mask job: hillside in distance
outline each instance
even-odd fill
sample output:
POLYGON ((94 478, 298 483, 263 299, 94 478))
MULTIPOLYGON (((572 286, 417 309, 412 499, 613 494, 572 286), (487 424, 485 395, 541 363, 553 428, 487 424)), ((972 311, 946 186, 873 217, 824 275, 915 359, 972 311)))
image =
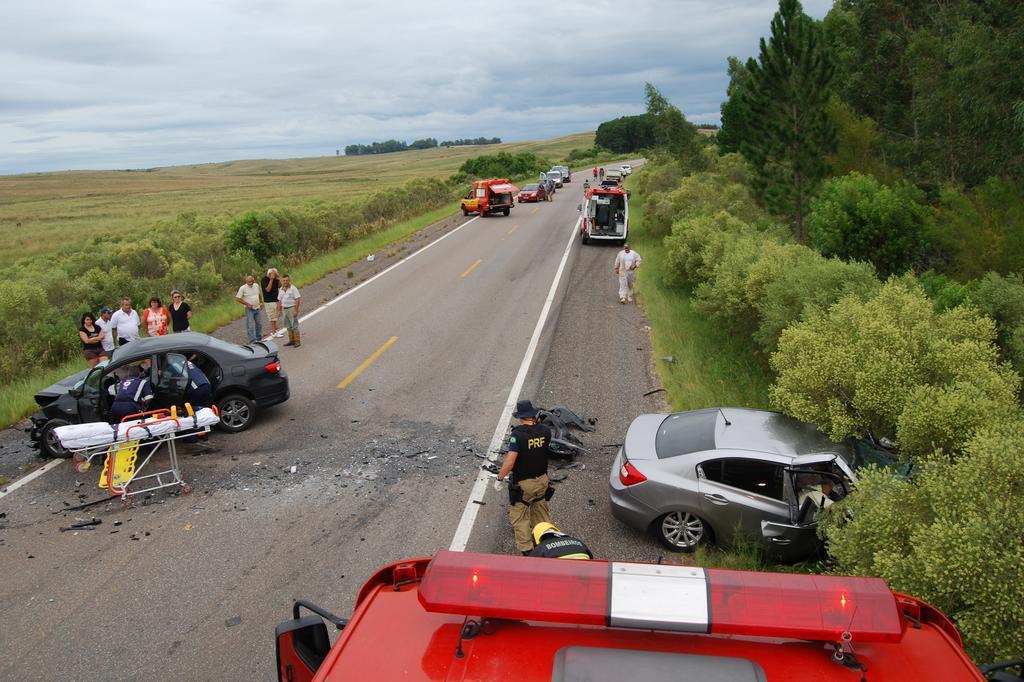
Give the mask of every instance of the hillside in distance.
POLYGON ((76 171, 0 176, 0 250, 22 257, 42 254, 101 235, 143 235, 147 227, 163 220, 172 220, 182 213, 235 216, 253 208, 296 205, 312 200, 339 201, 376 189, 400 184, 415 177, 446 177, 456 172, 466 159, 481 154, 531 152, 557 160, 573 149, 592 147, 595 133, 587 132, 546 140, 408 151, 355 157, 333 156, 278 160, 247 160, 136 170, 102 171, 76 171))

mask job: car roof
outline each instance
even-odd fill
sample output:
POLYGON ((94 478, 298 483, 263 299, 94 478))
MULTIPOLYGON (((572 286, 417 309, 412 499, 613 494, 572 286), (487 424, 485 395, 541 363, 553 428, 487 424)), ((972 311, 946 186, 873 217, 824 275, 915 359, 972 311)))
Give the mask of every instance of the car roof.
POLYGON ((691 455, 704 459, 710 454, 733 455, 744 452, 770 455, 777 461, 791 460, 803 455, 822 453, 846 454, 846 446, 832 441, 814 426, 776 412, 744 408, 710 408, 670 414, 658 423, 656 439, 657 458, 662 459, 691 455))
POLYGON ((126 345, 118 347, 112 354, 111 362, 119 361, 126 358, 137 357, 178 349, 184 346, 196 347, 209 345, 210 339, 209 335, 193 332, 182 332, 169 335, 148 337, 141 338, 126 345))

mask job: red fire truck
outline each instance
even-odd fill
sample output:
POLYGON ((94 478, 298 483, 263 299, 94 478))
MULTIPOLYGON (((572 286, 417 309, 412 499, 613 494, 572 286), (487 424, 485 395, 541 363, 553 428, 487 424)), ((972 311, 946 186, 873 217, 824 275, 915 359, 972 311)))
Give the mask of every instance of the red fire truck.
POLYGON ((276 628, 278 679, 292 681, 388 680, 647 681, 659 680, 816 681, 940 680, 950 682, 986 680, 964 652, 959 632, 941 612, 914 598, 893 592, 879 578, 763 573, 644 563, 562 560, 441 551, 434 557, 397 562, 378 571, 360 591, 352 617, 346 621, 306 601, 295 602, 292 619, 276 628), (341 630, 332 647, 325 621, 341 630), (304 607, 315 615, 300 616, 304 607))

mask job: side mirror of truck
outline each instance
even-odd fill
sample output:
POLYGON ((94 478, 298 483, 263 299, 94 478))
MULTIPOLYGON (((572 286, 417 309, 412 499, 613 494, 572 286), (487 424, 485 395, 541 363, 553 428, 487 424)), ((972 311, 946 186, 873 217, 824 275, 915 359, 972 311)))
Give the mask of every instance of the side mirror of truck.
POLYGON ((329 652, 331 645, 326 626, 321 617, 314 615, 288 621, 278 626, 275 631, 278 680, 292 682, 311 682, 329 652))

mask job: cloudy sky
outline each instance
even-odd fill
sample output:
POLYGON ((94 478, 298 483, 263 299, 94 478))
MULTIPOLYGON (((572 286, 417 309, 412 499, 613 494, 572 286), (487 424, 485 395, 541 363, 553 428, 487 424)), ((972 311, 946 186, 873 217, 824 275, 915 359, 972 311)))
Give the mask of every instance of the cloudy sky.
MULTIPOLYGON (((545 138, 592 129, 602 120, 641 111, 644 81, 652 81, 694 122, 716 122, 726 86, 725 57, 753 55, 778 4, 767 0, 553 0, 510 3, 439 0, 176 0, 172 2, 122 2, 91 0, 2 0, 0 10, 0 174, 46 170, 136 168, 248 158, 280 158, 329 155, 348 144, 395 138, 500 136, 504 141, 545 138)), ((807 13, 820 19, 832 0, 804 0, 807 13)))

